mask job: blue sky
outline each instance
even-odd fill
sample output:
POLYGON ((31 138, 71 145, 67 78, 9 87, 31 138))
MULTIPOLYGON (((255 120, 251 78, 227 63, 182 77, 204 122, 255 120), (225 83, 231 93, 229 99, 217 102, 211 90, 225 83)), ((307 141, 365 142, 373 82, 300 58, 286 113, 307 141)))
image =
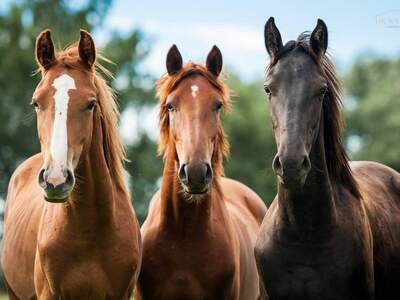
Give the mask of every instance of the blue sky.
MULTIPOLYGON (((284 41, 295 38, 303 31, 313 29, 318 18, 322 18, 328 26, 330 51, 340 69, 347 69, 358 56, 369 54, 394 57, 400 55, 400 2, 392 0, 382 1, 346 1, 342 0, 330 1, 262 1, 258 0, 238 1, 213 1, 209 0, 197 1, 148 1, 116 0, 106 21, 106 28, 128 31, 135 27, 140 27, 146 32, 149 40, 153 43, 152 52, 142 68, 157 76, 164 72, 164 61, 167 50, 173 43, 177 44, 185 60, 203 61, 213 44, 217 44, 222 51, 226 64, 245 79, 260 78, 263 74, 268 58, 264 47, 263 28, 266 21, 270 16, 274 16, 284 41)), ((103 34, 98 32, 99 38, 103 34)))
MULTIPOLYGON (((249 0, 245 1, 225 0, 180 1, 174 0, 149 0, 145 1, 123 0, 114 0, 111 10, 105 21, 105 28, 94 33, 98 43, 107 43, 107 32, 114 30, 128 32, 135 28, 142 28, 152 46, 151 54, 142 66, 142 70, 158 77, 165 71, 165 54, 173 43, 177 44, 185 60, 203 61, 214 43, 222 50, 225 63, 232 70, 246 80, 262 78, 268 59, 264 46, 263 29, 266 20, 273 15, 284 41, 296 38, 300 32, 313 29, 318 18, 322 18, 328 26, 330 52, 340 70, 347 70, 358 56, 369 54, 394 57, 400 56, 400 2, 395 0, 372 1, 368 0, 291 1, 287 0, 273 1, 249 0)), ((6 8, 8 4, 19 0, 0 0, 0 9, 6 8)), ((71 6, 85 3, 85 0, 68 0, 71 6)))

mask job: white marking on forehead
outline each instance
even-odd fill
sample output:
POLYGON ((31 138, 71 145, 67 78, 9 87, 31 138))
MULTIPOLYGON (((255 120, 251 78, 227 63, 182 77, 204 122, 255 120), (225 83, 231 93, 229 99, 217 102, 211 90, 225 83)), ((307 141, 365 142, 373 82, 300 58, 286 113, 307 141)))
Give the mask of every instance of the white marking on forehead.
POLYGON ((68 92, 72 89, 76 89, 75 82, 73 78, 67 74, 63 74, 55 79, 52 85, 56 91, 54 95, 55 102, 54 121, 51 142, 52 169, 49 175, 48 181, 54 185, 62 184, 65 181, 63 173, 66 167, 67 161, 68 140, 67 139, 67 116, 69 97, 68 92))
MULTIPOLYGON (((198 85, 194 84, 195 85, 191 85, 191 93, 194 100, 195 112, 195 117, 193 117, 197 120, 200 118, 201 108, 200 102, 198 101, 196 101, 197 94, 199 93, 199 89, 198 85)), ((193 128, 192 136, 197 138, 200 133, 200 127, 197 121, 196 124, 193 128)))
POLYGON ((191 92, 194 99, 196 97, 198 92, 199 92, 199 87, 197 85, 193 85, 192 84, 191 89, 192 92, 191 92))

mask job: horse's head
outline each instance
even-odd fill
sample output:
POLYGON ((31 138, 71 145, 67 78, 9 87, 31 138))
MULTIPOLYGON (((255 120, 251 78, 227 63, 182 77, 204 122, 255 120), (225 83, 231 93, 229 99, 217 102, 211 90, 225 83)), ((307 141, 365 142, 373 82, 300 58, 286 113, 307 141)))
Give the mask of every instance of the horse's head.
POLYGON ((175 45, 168 52, 166 64, 168 73, 165 78, 161 79, 159 86, 159 95, 161 89, 165 89, 165 97, 161 97, 160 119, 161 127, 161 144, 168 143, 172 149, 166 150, 175 152, 179 167, 178 176, 184 191, 190 194, 202 194, 207 192, 213 177, 214 168, 220 168, 222 154, 226 148, 220 116, 220 111, 229 104, 227 94, 222 83, 218 78, 222 68, 222 56, 220 51, 215 45, 207 56, 206 67, 195 64, 190 64, 183 66, 181 54, 175 45))
POLYGON ((96 55, 94 43, 90 34, 81 29, 78 47, 66 52, 62 56, 56 55, 51 36, 50 30, 45 30, 38 36, 36 44, 36 59, 41 70, 42 78, 33 95, 32 103, 37 115, 37 126, 44 162, 38 176, 38 181, 44 192, 45 200, 52 202, 65 202, 74 187, 75 181, 74 170, 78 164, 82 151, 91 141, 93 125, 93 112, 96 108, 97 91, 94 82, 94 66, 96 55))
POLYGON ((328 34, 326 24, 320 19, 309 38, 300 36, 299 41, 290 41, 284 47, 280 34, 271 16, 265 26, 265 44, 271 59, 270 65, 265 83, 265 89, 270 102, 273 130, 278 150, 273 162, 273 168, 281 183, 288 188, 302 187, 311 168, 310 155, 311 149, 317 138, 320 126, 320 121, 322 117, 323 105, 328 89, 328 83, 321 67, 321 60, 327 48, 328 40, 328 34))

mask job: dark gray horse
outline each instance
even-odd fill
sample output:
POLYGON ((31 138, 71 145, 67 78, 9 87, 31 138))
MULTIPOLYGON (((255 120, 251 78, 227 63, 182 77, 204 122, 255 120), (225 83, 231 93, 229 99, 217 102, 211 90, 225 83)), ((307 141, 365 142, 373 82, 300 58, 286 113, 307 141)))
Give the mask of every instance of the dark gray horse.
POLYGON ((295 41, 291 41, 284 45, 273 18, 269 18, 265 28, 265 44, 271 59, 266 78, 265 87, 270 103, 273 131, 278 150, 273 162, 278 184, 278 193, 263 222, 255 250, 259 271, 270 299, 322 299, 359 300, 374 299, 400 299, 400 174, 381 164, 370 162, 348 162, 341 136, 343 125, 341 107, 341 87, 333 66, 326 54, 328 35, 326 24, 320 19, 311 35, 303 34, 295 41))

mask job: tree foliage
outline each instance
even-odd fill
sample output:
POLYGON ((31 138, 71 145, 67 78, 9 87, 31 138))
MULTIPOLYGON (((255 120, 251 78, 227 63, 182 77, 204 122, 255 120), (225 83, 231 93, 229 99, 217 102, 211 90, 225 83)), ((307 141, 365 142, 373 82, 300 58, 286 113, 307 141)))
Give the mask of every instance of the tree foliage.
POLYGON ((360 160, 369 160, 381 162, 394 168, 400 171, 400 157, 399 153, 400 145, 400 86, 398 83, 400 76, 400 60, 396 59, 366 58, 357 60, 348 75, 344 78, 349 98, 353 103, 347 113, 347 134, 350 140, 356 140, 357 144, 353 147, 350 147, 353 159, 360 160))
POLYGON ((238 180, 255 190, 262 198, 267 203, 271 203, 275 196, 276 192, 275 176, 272 170, 271 163, 276 152, 276 148, 274 140, 272 136, 270 117, 267 98, 263 89, 262 81, 258 81, 251 83, 243 83, 238 76, 231 75, 227 82, 230 88, 234 88, 232 98, 233 102, 232 111, 228 113, 224 119, 224 126, 231 145, 231 157, 226 161, 225 168, 225 172, 227 176, 238 180))

